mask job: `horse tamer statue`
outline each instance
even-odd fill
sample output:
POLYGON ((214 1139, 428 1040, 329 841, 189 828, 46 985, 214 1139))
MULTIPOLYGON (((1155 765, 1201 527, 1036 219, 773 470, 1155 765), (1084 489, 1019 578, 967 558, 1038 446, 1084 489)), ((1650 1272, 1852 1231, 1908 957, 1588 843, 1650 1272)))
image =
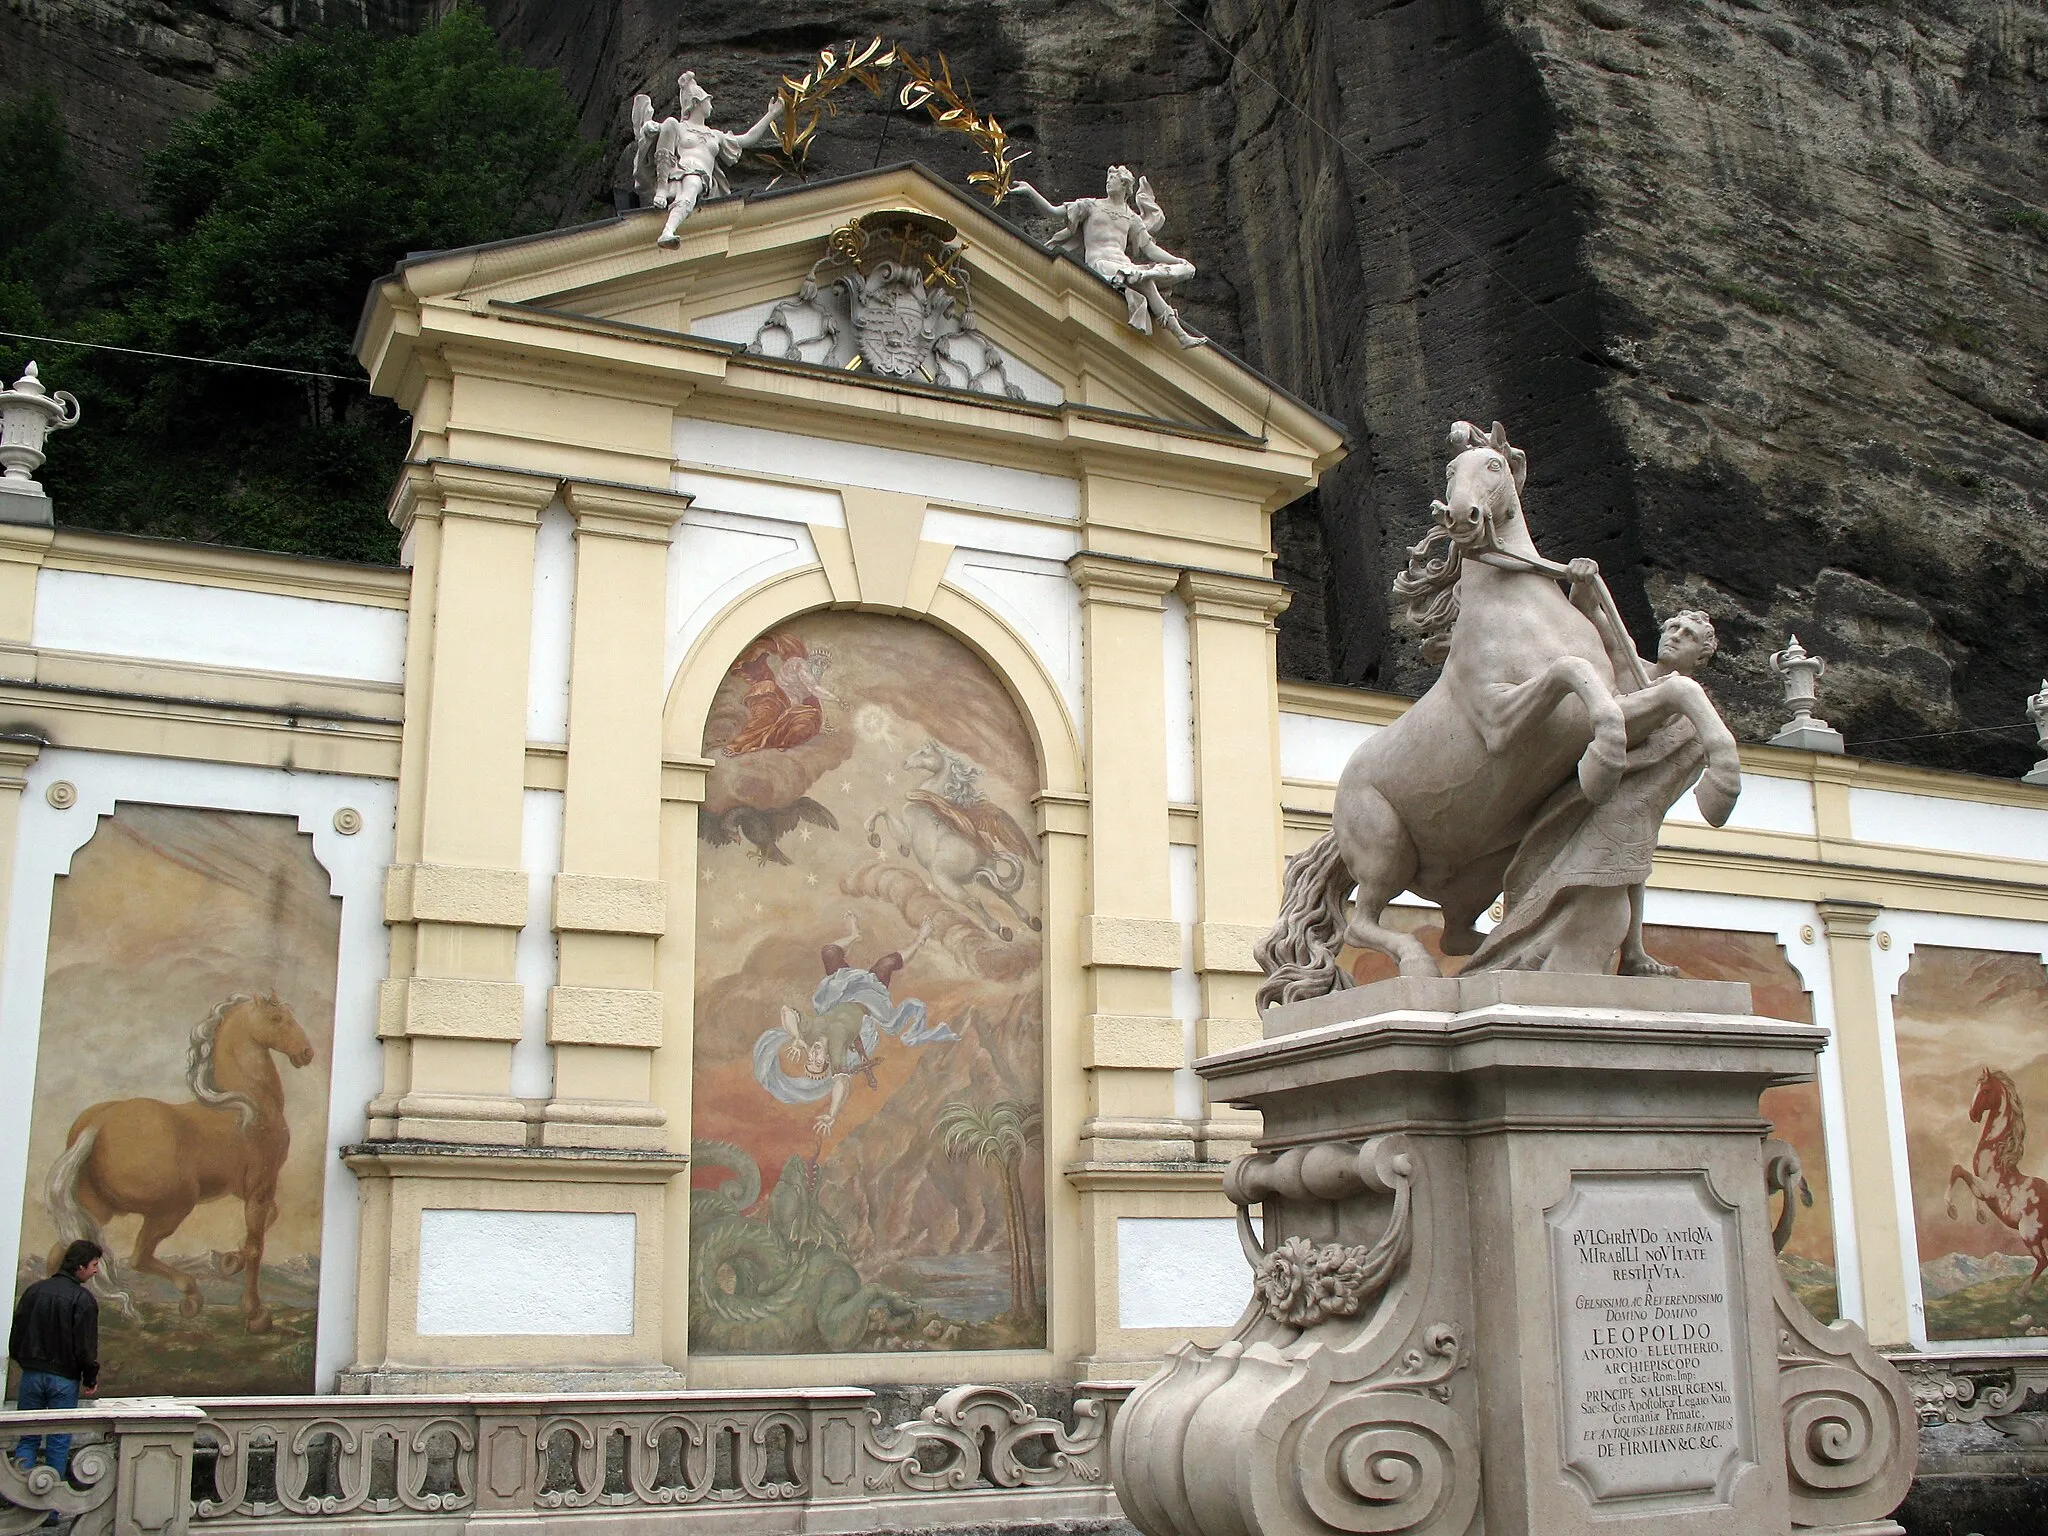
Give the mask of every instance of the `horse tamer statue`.
POLYGON ((1697 782, 1697 806, 1710 824, 1725 824, 1741 787, 1736 743, 1702 687, 1686 674, 1714 645, 1706 615, 1686 612, 1667 622, 1657 663, 1639 658, 1593 560, 1552 563, 1538 554, 1520 505, 1527 459, 1496 422, 1488 433, 1465 421, 1453 425, 1445 496, 1393 589, 1403 620, 1423 634, 1425 655, 1444 664, 1438 680, 1404 716, 1360 745, 1341 772, 1330 833, 1288 863, 1280 919, 1256 951, 1267 976, 1259 1006, 1297 1001, 1354 984, 1337 960, 1344 944, 1394 957, 1403 976, 1440 974, 1421 941, 1380 921, 1390 900, 1408 889, 1442 907, 1444 953, 1472 957, 1462 971, 1501 969, 1671 974, 1641 947, 1641 893, 1664 813, 1697 782), (1504 893, 1504 917, 1483 940, 1473 923, 1504 893))

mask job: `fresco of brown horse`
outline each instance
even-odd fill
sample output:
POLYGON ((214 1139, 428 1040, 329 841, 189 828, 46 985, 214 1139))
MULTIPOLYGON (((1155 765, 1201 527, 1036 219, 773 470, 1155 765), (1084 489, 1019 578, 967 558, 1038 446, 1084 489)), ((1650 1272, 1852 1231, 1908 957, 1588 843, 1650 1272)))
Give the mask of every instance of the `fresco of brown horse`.
POLYGON ((2036 1266, 2017 1294, 2030 1294, 2048 1269, 2048 1180, 2023 1174, 2018 1166, 2025 1149, 2024 1105, 2015 1081, 2006 1073, 1987 1066, 1981 1070, 1978 1089, 1969 1111, 1969 1119, 1983 1126, 1970 1169, 1952 1165, 1947 1188, 1947 1215, 1955 1217, 1954 1187, 1961 1181, 1978 1201, 1977 1221, 1982 1223, 1987 1209, 2017 1234, 2036 1266))
MULTIPOLYGON (((250 1333, 268 1332, 272 1321, 258 1289, 266 1233, 277 1217, 276 1185, 290 1145, 282 1079, 271 1055, 276 1051, 300 1069, 313 1061, 313 1047, 289 1008, 274 995, 229 997, 194 1029, 187 1052, 187 1082, 195 1101, 173 1104, 148 1097, 100 1102, 81 1113, 69 1129, 66 1151, 51 1165, 45 1197, 61 1245, 77 1237, 95 1237, 112 1218, 129 1213, 143 1217, 130 1260, 137 1271, 167 1279, 182 1292, 181 1314, 196 1317, 204 1305, 198 1282, 158 1257, 156 1251, 203 1202, 234 1197, 243 1201, 245 1233, 242 1245, 223 1267, 243 1276, 243 1310, 250 1333)), ((124 1293, 109 1296, 133 1316, 133 1303, 124 1293)))

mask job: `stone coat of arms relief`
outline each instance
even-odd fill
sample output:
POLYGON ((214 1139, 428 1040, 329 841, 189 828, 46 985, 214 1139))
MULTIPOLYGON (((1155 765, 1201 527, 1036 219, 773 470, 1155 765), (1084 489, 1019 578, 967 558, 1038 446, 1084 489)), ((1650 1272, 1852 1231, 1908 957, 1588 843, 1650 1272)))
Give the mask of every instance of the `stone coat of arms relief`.
POLYGON ((968 273, 954 226, 941 219, 904 209, 865 213, 828 236, 827 253, 812 266, 797 295, 775 306, 748 346, 749 353, 775 359, 872 372, 891 379, 925 383, 1016 399, 1024 398, 1023 390, 1008 379, 1006 357, 976 326, 968 273))

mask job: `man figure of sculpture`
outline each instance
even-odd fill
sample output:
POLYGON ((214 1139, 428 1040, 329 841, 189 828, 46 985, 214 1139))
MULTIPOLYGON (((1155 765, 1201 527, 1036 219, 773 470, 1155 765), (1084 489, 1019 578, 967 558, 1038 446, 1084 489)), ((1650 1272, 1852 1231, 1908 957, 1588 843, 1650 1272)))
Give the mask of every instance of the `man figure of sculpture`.
MULTIPOLYGON (((1690 677, 1718 651, 1718 637, 1709 615, 1702 610, 1681 610, 1667 619, 1661 627, 1656 661, 1645 668, 1650 682, 1674 674, 1690 677)), ((1629 930, 1621 950, 1619 970, 1622 975, 1676 976, 1679 968, 1655 960, 1644 948, 1642 931, 1645 887, 1639 884, 1629 888, 1629 930)), ((1690 748, 1674 754, 1674 770, 1690 775, 1704 760, 1704 753, 1696 742, 1690 748)))
POLYGON ((709 126, 712 98, 697 83, 693 71, 686 71, 678 78, 681 117, 655 121, 649 96, 635 95, 632 114, 635 147, 634 186, 641 199, 669 210, 658 244, 671 249, 680 244, 680 227, 704 197, 723 197, 731 191, 723 169, 737 163, 744 151, 762 144, 783 112, 779 97, 747 132, 735 135, 709 126))
MULTIPOLYGON (((24 1413, 76 1408, 80 1398, 96 1395, 98 1380, 98 1302, 86 1286, 100 1269, 103 1251, 97 1243, 83 1239, 69 1243, 54 1274, 27 1287, 13 1314, 8 1353, 21 1368, 17 1408, 24 1413)), ((23 1436, 12 1452, 23 1471, 33 1467, 40 1456, 62 1477, 68 1468, 72 1436, 52 1433, 46 1436, 23 1436)), ((60 1522, 54 1512, 45 1524, 60 1522)))
POLYGON ((1201 346, 1208 339, 1188 329, 1161 292, 1196 275, 1195 265, 1160 246, 1155 238, 1166 218, 1147 180, 1118 165, 1108 169, 1104 196, 1053 204, 1027 182, 1019 180, 1012 188, 1043 217, 1063 219, 1065 227, 1047 244, 1075 258, 1126 296, 1129 324, 1142 334, 1150 334, 1155 319, 1185 347, 1201 346))

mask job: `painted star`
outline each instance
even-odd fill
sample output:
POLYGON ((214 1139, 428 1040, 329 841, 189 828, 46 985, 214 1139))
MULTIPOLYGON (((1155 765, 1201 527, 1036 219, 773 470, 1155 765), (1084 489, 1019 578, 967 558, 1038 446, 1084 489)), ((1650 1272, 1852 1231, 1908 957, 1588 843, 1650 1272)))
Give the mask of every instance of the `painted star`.
POLYGON ((819 883, 819 876, 814 872, 806 873, 805 880, 805 884, 810 887, 816 887, 819 883))
POLYGON ((852 793, 853 789, 853 783, 849 780, 841 780, 839 786, 841 793, 852 793))
POLYGON ((708 926, 714 932, 721 930, 725 925, 725 918, 721 915, 715 915, 710 918, 708 926))
POLYGON ((700 872, 700 882, 708 885, 715 882, 715 871, 707 865, 700 872))
POLYGON ((765 910, 763 903, 757 901, 752 904, 754 913, 758 915, 764 914, 765 910))
POLYGON ((893 786, 897 781, 896 774, 893 772, 884 773, 884 783, 893 786))
POLYGON ((796 830, 796 836, 800 842, 807 842, 813 839, 813 828, 809 823, 799 824, 796 830))

